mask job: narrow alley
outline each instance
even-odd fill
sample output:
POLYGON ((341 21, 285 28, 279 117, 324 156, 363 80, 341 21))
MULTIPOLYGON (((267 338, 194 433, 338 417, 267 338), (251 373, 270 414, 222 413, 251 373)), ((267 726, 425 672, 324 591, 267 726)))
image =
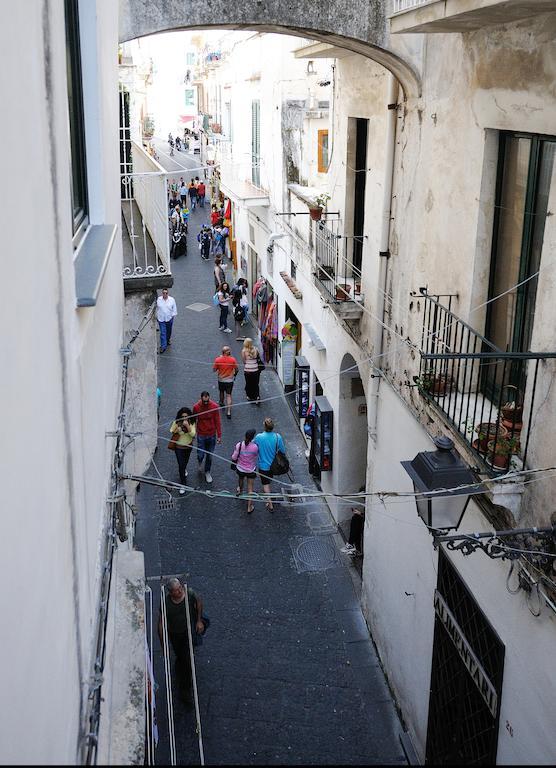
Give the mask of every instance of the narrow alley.
MULTIPOLYGON (((342 543, 324 502, 279 503, 271 515, 259 501, 252 516, 246 514, 244 501, 173 491, 171 497, 162 489, 142 484, 138 498, 137 547, 145 552, 146 576, 153 593, 155 626, 158 616, 161 576, 179 575, 201 595, 212 624, 195 656, 204 753, 206 764, 406 764, 399 737, 402 728, 368 632, 350 573, 350 558, 338 551, 342 543)), ((179 482, 175 455, 167 449, 169 426, 180 406, 193 406, 205 388, 217 402, 218 391, 212 361, 226 343, 239 359, 242 342, 218 330, 218 310, 213 305, 213 259, 202 261, 195 236, 211 211, 209 204, 190 213, 187 255, 173 262, 174 285, 170 292, 178 304, 171 345, 159 359, 159 386, 162 391, 157 451, 148 474, 179 482)), ((314 490, 304 453, 306 447, 288 407, 275 372, 268 367, 261 375, 261 408, 245 401, 242 372, 235 381, 232 420, 222 419, 223 439, 214 456, 211 486, 197 470, 195 450, 190 458, 188 483, 202 491, 235 491, 236 475, 229 468, 233 447, 250 427, 260 432, 264 417, 271 416, 285 443, 295 482, 314 490)), ((177 764, 197 764, 199 760, 193 710, 187 710, 174 695, 174 721, 177 764)), ((159 738, 156 763, 170 763, 163 658, 155 627, 153 644, 159 738)), ((170 171, 179 163, 194 167, 194 156, 178 153, 174 160, 164 155, 160 145, 160 162, 170 171)), ((256 327, 249 326, 244 335, 257 339, 256 327)), ((232 284, 232 265, 226 270, 232 284)), ((275 481, 273 491, 284 487, 275 481)), ((254 490, 262 490, 258 478, 254 490)))

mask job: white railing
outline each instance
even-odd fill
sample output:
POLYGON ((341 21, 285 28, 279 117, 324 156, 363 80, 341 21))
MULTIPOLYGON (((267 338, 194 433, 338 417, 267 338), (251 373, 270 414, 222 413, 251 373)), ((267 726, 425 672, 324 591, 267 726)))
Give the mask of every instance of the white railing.
POLYGON ((222 158, 220 162, 220 169, 221 183, 230 187, 242 187, 246 195, 250 190, 254 196, 268 196, 268 187, 266 183, 264 165, 246 161, 242 162, 233 162, 226 158, 222 158))
POLYGON ((417 7, 437 2, 437 0, 393 0, 393 13, 397 13, 406 11, 411 10, 417 7))
POLYGON ((122 210, 127 233, 122 233, 129 238, 128 248, 124 247, 124 262, 123 275, 126 279, 170 274, 170 256, 167 179, 168 174, 136 143, 132 143, 132 162, 133 172, 122 175, 122 210))

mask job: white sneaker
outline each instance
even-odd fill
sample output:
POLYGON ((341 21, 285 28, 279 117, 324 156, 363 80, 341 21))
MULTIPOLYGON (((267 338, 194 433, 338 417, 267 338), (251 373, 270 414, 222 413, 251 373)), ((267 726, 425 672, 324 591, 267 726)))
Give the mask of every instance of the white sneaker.
POLYGON ((355 546, 351 544, 347 543, 345 546, 340 549, 341 552, 347 554, 351 554, 355 552, 356 550, 355 546))
POLYGON ((186 493, 186 489, 182 487, 181 487, 179 491, 180 496, 181 495, 184 495, 186 493))
POLYGON ((232 330, 229 328, 223 328, 224 332, 228 333, 232 333, 232 330))
POLYGON ((205 479, 207 483, 212 483, 213 481, 213 479, 210 473, 211 472, 205 472, 205 479))

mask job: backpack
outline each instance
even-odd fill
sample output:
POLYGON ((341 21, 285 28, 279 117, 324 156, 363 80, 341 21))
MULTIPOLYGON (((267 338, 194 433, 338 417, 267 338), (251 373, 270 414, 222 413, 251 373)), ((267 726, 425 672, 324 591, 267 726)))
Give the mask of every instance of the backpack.
POLYGON ((278 476, 286 474, 289 472, 289 461, 286 456, 282 451, 278 449, 278 436, 276 436, 276 452, 270 468, 272 476, 278 476))
POLYGON ((214 306, 218 306, 219 304, 218 292, 216 292, 213 296, 212 300, 214 305, 214 306))

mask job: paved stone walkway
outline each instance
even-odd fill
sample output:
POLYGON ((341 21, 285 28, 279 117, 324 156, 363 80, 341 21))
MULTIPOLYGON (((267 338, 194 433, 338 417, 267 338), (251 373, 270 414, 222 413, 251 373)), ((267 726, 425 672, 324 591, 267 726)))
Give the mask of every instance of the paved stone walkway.
MULTIPOLYGON (((405 764, 399 740, 401 727, 360 610, 344 556, 338 551, 330 516, 321 502, 302 507, 280 504, 271 515, 260 501, 251 517, 245 514, 245 502, 174 493, 175 509, 159 510, 158 499, 167 494, 143 483, 138 498, 137 546, 144 551, 157 614, 160 575, 187 573, 187 582, 201 594, 212 625, 196 657, 205 758, 212 765, 405 764), (307 569, 312 558, 315 570, 307 569)), ((195 237, 209 210, 208 206, 191 213, 188 256, 172 263, 175 284, 171 292, 179 306, 170 350, 159 356, 159 383, 163 392, 159 426, 159 446, 151 472, 179 482, 175 455, 167 449, 168 425, 179 407, 193 404, 206 387, 217 401, 217 388, 211 362, 226 342, 238 356, 242 342, 218 330, 218 311, 211 302, 213 292, 212 261, 201 261, 195 237), (187 308, 194 303, 207 304, 200 312, 187 308)), ((223 419, 223 445, 217 446, 211 487, 197 472, 195 453, 191 456, 188 481, 201 489, 235 490, 236 476, 229 468, 232 447, 250 427, 261 429, 264 416, 271 416, 285 440, 296 483, 314 489, 304 454, 305 444, 297 428, 276 374, 268 369, 261 375, 261 397, 273 398, 259 408, 249 403, 234 407, 232 421, 223 419)), ((175 699, 177 764, 199 763, 193 716, 175 699)), ((160 737, 157 764, 168 764, 169 758, 162 654, 155 631, 154 643, 160 737)), ((234 388, 234 401, 244 401, 242 372, 234 388)))

